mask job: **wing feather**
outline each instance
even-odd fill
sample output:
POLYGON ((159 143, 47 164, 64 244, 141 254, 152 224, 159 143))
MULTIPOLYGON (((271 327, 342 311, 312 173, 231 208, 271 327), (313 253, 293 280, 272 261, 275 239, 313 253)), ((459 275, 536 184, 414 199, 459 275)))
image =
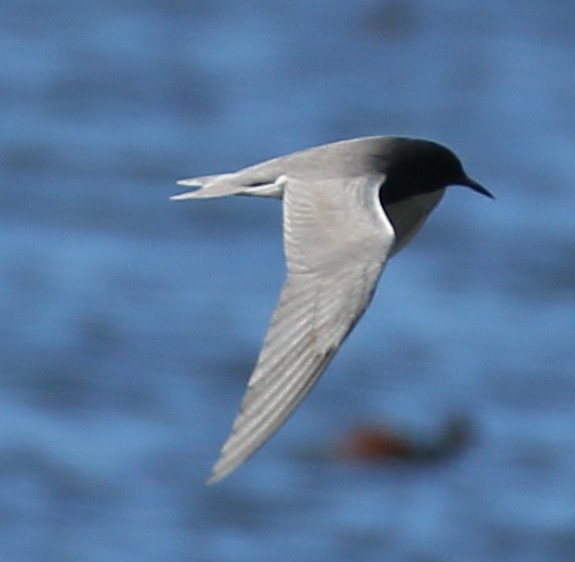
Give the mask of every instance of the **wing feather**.
POLYGON ((284 242, 288 274, 255 367, 229 437, 222 449, 208 482, 215 482, 233 471, 262 444, 286 419, 315 384, 342 342, 365 310, 371 299, 378 279, 395 241, 393 229, 379 204, 378 191, 385 177, 336 178, 304 183, 288 177, 284 187, 284 242))

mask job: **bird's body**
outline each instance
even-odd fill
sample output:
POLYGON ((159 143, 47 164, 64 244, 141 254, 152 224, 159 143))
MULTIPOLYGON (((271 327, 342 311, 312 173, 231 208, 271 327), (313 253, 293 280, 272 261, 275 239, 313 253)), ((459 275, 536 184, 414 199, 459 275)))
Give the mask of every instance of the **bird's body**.
POLYGON ((461 184, 490 196, 489 192, 466 175, 460 162, 450 150, 434 142, 400 137, 367 137, 324 145, 277 158, 231 173, 184 180, 178 184, 199 188, 173 199, 211 198, 232 195, 250 195, 283 199, 284 247, 287 265, 287 277, 232 431, 213 470, 210 482, 215 482, 230 473, 248 457, 281 425, 312 387, 368 305, 387 259, 407 244, 442 197, 448 185, 461 184))

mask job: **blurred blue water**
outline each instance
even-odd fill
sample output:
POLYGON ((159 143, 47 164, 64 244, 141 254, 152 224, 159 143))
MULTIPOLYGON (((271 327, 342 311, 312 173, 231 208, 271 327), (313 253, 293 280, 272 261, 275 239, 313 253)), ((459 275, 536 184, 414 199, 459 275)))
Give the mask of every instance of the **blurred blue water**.
POLYGON ((103 1, 81 4, 59 0, 5 0, 0 6, 0 125, 0 560, 21 561, 233 561, 302 560, 572 561, 575 555, 575 386, 574 367, 575 204, 574 6, 559 2, 459 2, 406 0, 343 2, 103 1), (229 170, 299 148, 352 136, 393 133, 432 137, 455 148, 471 173, 498 195, 496 203, 453 189, 410 248, 389 265, 374 303, 314 393, 276 437, 237 474, 213 488, 202 484, 229 428, 282 281, 280 206, 274 201, 237 200, 174 204, 167 200, 181 177, 229 170), (348 427, 371 421, 405 428, 423 437, 435 434, 454 411, 467 415, 475 426, 473 447, 448 462, 427 466, 363 466, 337 462, 326 453, 348 427))

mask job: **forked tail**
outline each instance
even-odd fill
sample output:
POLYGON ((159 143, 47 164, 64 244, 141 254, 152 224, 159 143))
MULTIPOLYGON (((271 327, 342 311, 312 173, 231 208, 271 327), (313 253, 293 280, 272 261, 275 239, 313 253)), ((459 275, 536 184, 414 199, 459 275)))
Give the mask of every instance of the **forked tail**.
POLYGON ((250 175, 245 173, 240 172, 217 175, 206 176, 178 181, 178 185, 196 188, 191 191, 186 192, 171 197, 172 200, 178 200, 220 197, 234 195, 242 195, 266 197, 279 198, 283 197, 283 189, 287 178, 283 175, 271 177, 263 177, 250 175))
POLYGON ((234 181, 234 174, 223 174, 219 175, 206 176, 182 180, 177 182, 178 185, 196 188, 191 191, 169 197, 173 200, 177 200, 221 197, 231 195, 240 194, 245 191, 245 186, 239 185, 234 181))

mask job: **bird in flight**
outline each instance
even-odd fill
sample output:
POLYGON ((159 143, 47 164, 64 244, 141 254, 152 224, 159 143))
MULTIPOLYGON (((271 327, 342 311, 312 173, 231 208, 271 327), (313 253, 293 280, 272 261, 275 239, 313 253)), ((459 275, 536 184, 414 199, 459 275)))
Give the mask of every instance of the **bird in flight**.
POLYGON ((446 147, 428 140, 393 136, 374 136, 341 141, 311 148, 273 159, 234 172, 182 180, 177 184, 195 189, 172 197, 176 200, 211 198, 233 195, 268 197, 283 200, 283 236, 287 275, 259 355, 229 437, 223 447, 207 483, 213 483, 230 474, 262 445, 293 411, 314 385, 369 304, 386 261, 408 243, 451 185, 461 185, 492 198, 489 191, 466 174, 458 157, 446 147))

